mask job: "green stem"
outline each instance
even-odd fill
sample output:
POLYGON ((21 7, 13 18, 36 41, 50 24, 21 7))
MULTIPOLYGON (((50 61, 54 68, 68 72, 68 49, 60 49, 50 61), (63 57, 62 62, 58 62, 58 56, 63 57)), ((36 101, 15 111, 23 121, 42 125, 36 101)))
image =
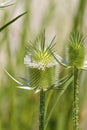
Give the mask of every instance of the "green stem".
POLYGON ((44 93, 42 89, 40 92, 40 108, 39 121, 39 130, 44 130, 44 118, 45 106, 45 91, 44 93))
POLYGON ((78 80, 79 70, 76 68, 74 68, 74 83, 73 81, 74 89, 74 96, 73 109, 73 120, 74 126, 74 130, 79 130, 79 89, 78 80))

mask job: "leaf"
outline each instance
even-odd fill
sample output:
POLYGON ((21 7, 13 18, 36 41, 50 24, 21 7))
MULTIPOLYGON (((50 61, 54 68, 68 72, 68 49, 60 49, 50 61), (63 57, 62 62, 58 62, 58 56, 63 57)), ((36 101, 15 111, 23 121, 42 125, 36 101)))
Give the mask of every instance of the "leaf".
POLYGON ((42 90, 40 89, 36 89, 35 94, 40 92, 42 90))
POLYGON ((73 76, 71 75, 67 75, 69 76, 66 76, 59 80, 57 84, 52 88, 55 89, 57 90, 60 89, 60 88, 63 89, 64 84, 73 76), (61 88, 61 87, 62 87, 63 88, 61 88))
MULTIPOLYGON (((23 84, 17 80, 5 69, 4 68, 4 73, 5 71, 7 75, 14 81, 20 85, 16 87, 18 87, 19 88, 29 90, 33 90, 37 87, 34 88, 33 86, 33 88, 26 84, 23 84)), ((24 77, 23 79, 25 79, 24 77)))
POLYGON ((22 83, 17 80, 5 69, 4 68, 4 72, 14 81, 20 85, 24 85, 22 83))
POLYGON ((28 90, 33 90, 36 89, 28 86, 26 86, 22 85, 24 86, 17 86, 17 88, 28 90))
POLYGON ((21 77, 19 78, 28 83, 29 83, 29 80, 23 77, 21 77))
POLYGON ((57 54, 56 54, 51 51, 51 53, 57 62, 63 66, 67 68, 71 68, 71 66, 69 66, 67 61, 57 54))
POLYGON ((0 8, 8 7, 9 6, 13 5, 15 4, 10 2, 13 0, 11 0, 4 2, 0 3, 0 8))
POLYGON ((8 26, 14 22, 21 17, 27 13, 28 12, 25 12, 21 14, 16 17, 1 27, 0 28, 0 33, 2 31, 8 26))
POLYGON ((71 77, 73 75, 69 74, 71 75, 68 75, 62 78, 55 84, 54 84, 50 87, 43 91, 47 91, 51 89, 58 90, 63 90, 64 88, 63 87, 66 83, 71 77))

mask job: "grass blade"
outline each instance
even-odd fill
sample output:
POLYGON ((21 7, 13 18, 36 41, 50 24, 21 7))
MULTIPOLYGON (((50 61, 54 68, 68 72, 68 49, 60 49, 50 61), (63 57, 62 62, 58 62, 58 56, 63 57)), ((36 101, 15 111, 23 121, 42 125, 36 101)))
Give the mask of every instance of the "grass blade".
POLYGON ((8 26, 14 22, 21 17, 27 13, 28 12, 25 12, 21 14, 16 17, 1 27, 0 28, 0 33, 2 31, 8 26))

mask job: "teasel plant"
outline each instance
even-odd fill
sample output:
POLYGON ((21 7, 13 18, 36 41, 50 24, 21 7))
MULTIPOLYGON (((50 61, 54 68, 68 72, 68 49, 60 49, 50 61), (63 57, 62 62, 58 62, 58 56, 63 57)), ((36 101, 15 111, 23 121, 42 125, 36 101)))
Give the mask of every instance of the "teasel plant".
POLYGON ((4 70, 8 76, 18 84, 17 88, 23 89, 30 90, 34 91, 35 94, 39 94, 39 126, 39 130, 45 130, 47 126, 49 120, 51 116, 54 109, 55 105, 53 107, 49 115, 48 119, 46 119, 45 119, 45 108, 46 100, 45 96, 47 91, 54 90, 60 90, 62 91, 59 96, 59 98, 61 97, 64 91, 66 89, 68 85, 65 86, 64 90, 63 89, 64 84, 68 81, 69 81, 68 84, 70 84, 72 80, 72 78, 71 74, 65 76, 59 80, 58 79, 58 64, 54 57, 53 58, 52 52, 54 55, 54 51, 55 41, 54 43, 55 37, 53 38, 49 44, 46 44, 45 35, 45 31, 46 30, 42 31, 40 35, 34 42, 30 42, 29 46, 28 44, 27 47, 27 54, 24 58, 24 63, 26 66, 27 71, 28 73, 28 77, 22 77, 19 79, 23 81, 21 82, 16 79, 5 69, 4 70), (47 120, 47 124, 46 121, 47 120), (46 126, 44 125, 46 124, 46 126))
POLYGON ((52 54, 58 63, 67 69, 69 69, 71 72, 73 76, 73 91, 74 89, 73 96, 73 129, 76 130, 80 130, 79 121, 79 100, 80 96, 79 91, 79 79, 80 71, 83 70, 87 70, 87 66, 86 53, 86 38, 83 36, 84 35, 77 32, 75 32, 71 34, 66 46, 66 57, 64 58, 63 59, 60 55, 53 53, 52 54))

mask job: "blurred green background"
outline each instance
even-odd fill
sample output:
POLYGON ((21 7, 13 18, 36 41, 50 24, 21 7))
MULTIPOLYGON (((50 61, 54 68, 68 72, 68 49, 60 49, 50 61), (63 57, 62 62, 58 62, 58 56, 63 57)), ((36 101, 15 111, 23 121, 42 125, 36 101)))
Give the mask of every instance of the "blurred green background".
MULTIPOLYGON (((5 67, 9 72, 11 74, 19 80, 20 80, 20 76, 23 77, 27 75, 27 71, 25 66, 23 62, 26 51, 25 47, 28 42, 34 40, 40 33, 43 28, 47 29, 46 30, 46 43, 49 43, 56 34, 56 50, 60 55, 64 55, 65 50, 65 41, 69 36, 71 32, 77 30, 83 32, 87 36, 87 0, 14 0, 15 5, 2 9, 0 9, 0 26, 4 25, 7 22, 24 11, 29 11, 26 15, 22 17, 14 23, 1 32, 0 33, 0 89, 0 130, 38 130, 38 126, 39 120, 38 122, 39 104, 39 94, 35 94, 31 91, 22 90, 17 88, 17 84, 8 77, 3 71, 1 67, 5 67)), ((48 125, 46 130, 72 130, 72 86, 70 85, 68 89, 60 99, 56 106, 48 125)), ((81 72, 80 83, 80 126, 82 130, 87 130, 87 72, 81 72)), ((51 109, 56 101, 60 91, 51 91, 46 93, 46 104, 48 101, 49 96, 50 98, 48 108, 48 115, 51 109)), ((66 73, 64 69, 59 67, 60 71, 59 74, 60 76, 66 73)))

